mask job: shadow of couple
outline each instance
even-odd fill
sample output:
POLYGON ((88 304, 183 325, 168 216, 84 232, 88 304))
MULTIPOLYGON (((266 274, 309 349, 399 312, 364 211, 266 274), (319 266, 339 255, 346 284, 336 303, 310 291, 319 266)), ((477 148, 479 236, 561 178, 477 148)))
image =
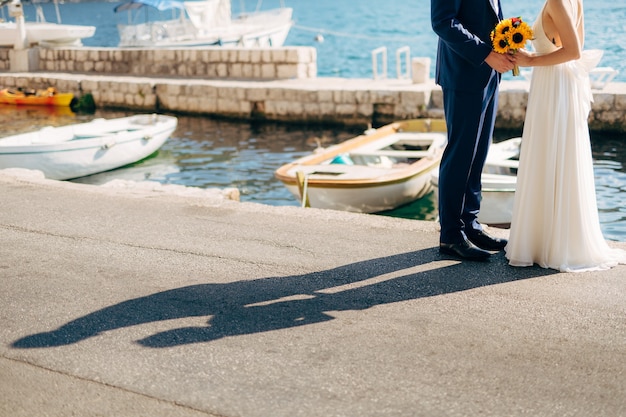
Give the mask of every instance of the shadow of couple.
POLYGON ((462 262, 442 257, 436 247, 422 250, 365 260, 322 271, 290 276, 262 278, 224 283, 207 283, 176 288, 129 300, 98 310, 69 322, 54 330, 26 336, 12 343, 12 347, 21 349, 55 347, 72 344, 116 329, 161 321, 200 317, 207 317, 206 325, 180 327, 160 332, 137 341, 141 345, 152 348, 160 348, 213 341, 224 337, 250 334, 289 328, 333 320, 328 312, 366 309, 375 306, 447 294, 490 285, 549 275, 556 272, 537 267, 511 268, 502 253, 493 256, 490 262, 462 262))

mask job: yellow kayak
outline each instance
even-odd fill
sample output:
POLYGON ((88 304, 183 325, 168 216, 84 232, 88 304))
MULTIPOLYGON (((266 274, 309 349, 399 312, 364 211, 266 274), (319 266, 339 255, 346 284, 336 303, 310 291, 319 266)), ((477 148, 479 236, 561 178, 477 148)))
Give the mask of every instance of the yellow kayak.
POLYGON ((9 89, 8 88, 0 90, 0 103, 3 104, 39 105, 52 106, 70 106, 74 96, 72 93, 59 93, 55 88, 51 87, 44 90, 9 89))

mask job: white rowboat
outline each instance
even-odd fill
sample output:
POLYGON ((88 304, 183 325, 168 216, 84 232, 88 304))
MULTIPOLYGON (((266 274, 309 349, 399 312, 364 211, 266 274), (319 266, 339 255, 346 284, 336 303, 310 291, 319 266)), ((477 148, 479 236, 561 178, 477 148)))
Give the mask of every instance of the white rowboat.
POLYGON ((152 115, 138 115, 114 119, 96 119, 90 122, 57 127, 46 127, 37 131, 0 138, 0 169, 11 168, 22 168, 42 171, 46 178, 60 180, 76 178, 121 167, 141 160, 157 151, 177 128, 177 117, 153 114, 152 115))
POLYGON ((393 209, 422 197, 432 190, 431 173, 438 168, 446 141, 445 124, 442 120, 418 119, 397 122, 375 129, 371 129, 361 135, 339 144, 326 148, 282 166, 274 174, 300 202, 302 206, 365 213, 374 213, 393 209))

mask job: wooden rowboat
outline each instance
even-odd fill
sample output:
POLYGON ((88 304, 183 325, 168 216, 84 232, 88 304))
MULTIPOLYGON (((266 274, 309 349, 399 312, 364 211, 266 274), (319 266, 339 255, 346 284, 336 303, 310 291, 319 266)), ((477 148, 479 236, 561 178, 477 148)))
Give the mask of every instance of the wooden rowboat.
POLYGON ((303 207, 309 207, 366 213, 372 213, 390 210, 413 201, 422 197, 432 190, 431 174, 438 169, 446 141, 445 124, 443 120, 416 119, 395 122, 377 129, 370 129, 363 134, 342 143, 322 149, 317 149, 314 153, 282 166, 274 174, 299 201, 303 207))

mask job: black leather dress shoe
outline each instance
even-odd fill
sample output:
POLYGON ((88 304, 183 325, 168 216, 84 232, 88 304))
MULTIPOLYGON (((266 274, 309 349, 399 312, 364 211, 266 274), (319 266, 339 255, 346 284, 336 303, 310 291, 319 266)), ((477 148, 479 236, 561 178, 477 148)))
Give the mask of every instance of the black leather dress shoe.
POLYGON ((469 231, 466 230, 466 235, 469 241, 480 248, 489 251, 499 251, 504 249, 507 244, 507 239, 496 238, 489 235, 486 232, 482 231, 473 230, 469 231))
POLYGON ((470 242, 466 240, 462 241, 464 242, 452 244, 441 243, 439 249, 440 253, 450 255, 464 259, 468 260, 479 261, 486 261, 491 255, 491 253, 485 250, 479 248, 474 245, 470 242))

